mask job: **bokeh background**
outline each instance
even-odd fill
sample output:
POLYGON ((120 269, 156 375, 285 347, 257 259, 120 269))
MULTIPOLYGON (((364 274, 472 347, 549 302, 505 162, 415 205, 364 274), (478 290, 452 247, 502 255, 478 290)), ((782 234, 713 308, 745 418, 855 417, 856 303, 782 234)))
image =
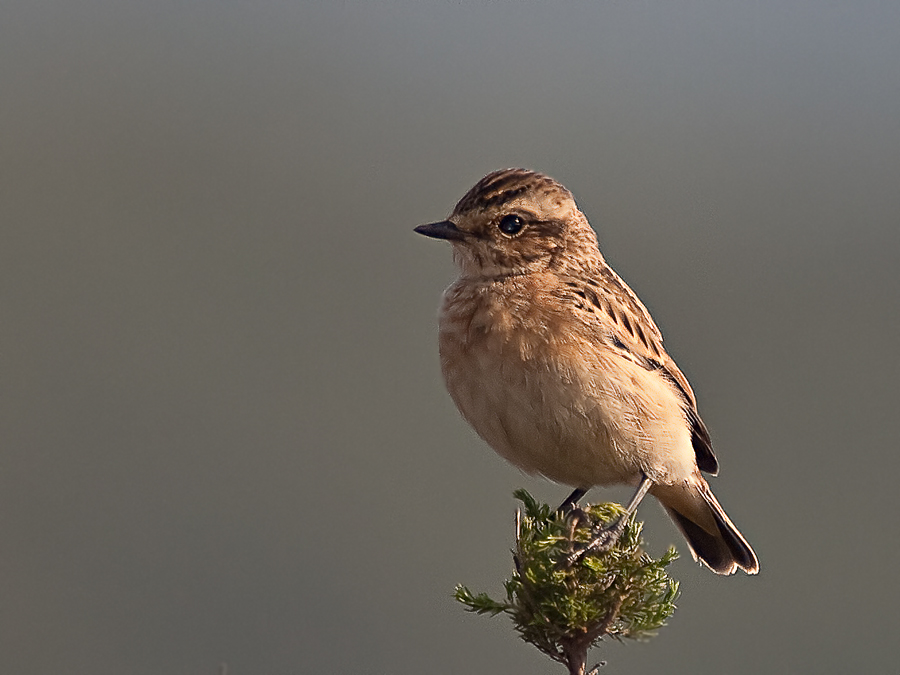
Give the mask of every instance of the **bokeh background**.
MULTIPOLYGON (((0 673, 255 675, 337 672, 373 674, 562 672, 514 636, 505 619, 471 617, 450 599, 456 582, 497 593, 509 571, 515 486, 525 486, 547 501, 562 501, 567 489, 521 475, 492 454, 459 418, 439 379, 435 308, 453 273, 448 247, 413 234, 414 225, 443 218, 469 186, 490 169, 521 165, 547 172, 569 186, 596 229, 606 256, 655 314, 674 356, 693 383, 723 466, 714 490, 761 556, 762 574, 721 579, 696 566, 655 502, 641 507, 653 551, 676 542, 684 554, 672 569, 684 586, 678 613, 648 644, 610 644, 593 656, 610 661, 603 673, 896 673, 898 652, 898 335, 900 328, 900 3, 643 1, 561 3, 512 0, 232 1, 37 0, 4 4, 0 29, 0 673)), ((591 497, 624 499, 620 489, 591 497)))

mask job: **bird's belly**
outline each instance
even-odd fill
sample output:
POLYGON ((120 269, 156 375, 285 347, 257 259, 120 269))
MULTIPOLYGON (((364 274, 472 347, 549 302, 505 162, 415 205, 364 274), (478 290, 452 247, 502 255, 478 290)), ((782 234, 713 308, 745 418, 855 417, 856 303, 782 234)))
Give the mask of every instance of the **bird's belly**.
POLYGON ((492 448, 510 462, 528 473, 539 473, 557 482, 578 487, 637 482, 644 468, 641 459, 644 452, 627 427, 616 422, 616 412, 603 404, 607 398, 601 373, 579 373, 578 368, 566 367, 545 359, 525 360, 475 346, 448 346, 442 343, 442 364, 448 390, 463 416, 492 448), (453 352, 453 358, 446 358, 448 351, 453 352))

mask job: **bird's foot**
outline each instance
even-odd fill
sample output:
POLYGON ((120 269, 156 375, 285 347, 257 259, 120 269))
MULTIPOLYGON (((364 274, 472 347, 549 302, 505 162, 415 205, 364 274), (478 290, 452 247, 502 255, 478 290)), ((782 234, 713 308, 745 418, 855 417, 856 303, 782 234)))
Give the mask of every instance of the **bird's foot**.
MULTIPOLYGON (((558 568, 568 568, 590 555, 601 555, 612 548, 624 531, 627 517, 623 516, 610 525, 592 531, 593 538, 586 544, 573 544, 571 553, 565 556, 558 564, 558 568)), ((571 534, 575 532, 573 526, 571 534)))

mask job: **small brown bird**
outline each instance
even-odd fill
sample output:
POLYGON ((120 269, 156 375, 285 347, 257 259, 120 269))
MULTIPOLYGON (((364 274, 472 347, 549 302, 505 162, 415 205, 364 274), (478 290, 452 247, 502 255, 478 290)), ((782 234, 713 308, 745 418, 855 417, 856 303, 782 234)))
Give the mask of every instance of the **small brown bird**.
MULTIPOLYGON (((627 509, 630 514, 649 490, 664 506, 689 543, 693 555, 718 574, 730 574, 739 568, 752 575, 759 569, 755 553, 716 500, 700 471, 715 475, 719 466, 689 383, 663 347, 661 333, 640 300, 605 261, 598 248, 596 236, 568 190, 548 176, 522 169, 506 169, 487 174, 459 201, 448 220, 417 227, 415 232, 450 242, 460 275, 444 293, 440 317, 439 339, 442 370, 448 390, 463 416, 492 448, 518 468, 576 488, 562 506, 570 508, 593 486, 628 484, 639 487, 627 509)), ((600 536, 588 548, 606 548, 621 530, 621 524, 600 536)))

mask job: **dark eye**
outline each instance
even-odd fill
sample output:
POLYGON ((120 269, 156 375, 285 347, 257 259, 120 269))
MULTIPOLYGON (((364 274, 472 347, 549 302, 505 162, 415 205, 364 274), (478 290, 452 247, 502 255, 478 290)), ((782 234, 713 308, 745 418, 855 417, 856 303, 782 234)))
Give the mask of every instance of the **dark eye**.
POLYGON ((509 214, 502 218, 498 225, 499 229, 505 234, 510 235, 514 235, 521 231, 524 226, 524 222, 520 216, 513 214, 509 214))

